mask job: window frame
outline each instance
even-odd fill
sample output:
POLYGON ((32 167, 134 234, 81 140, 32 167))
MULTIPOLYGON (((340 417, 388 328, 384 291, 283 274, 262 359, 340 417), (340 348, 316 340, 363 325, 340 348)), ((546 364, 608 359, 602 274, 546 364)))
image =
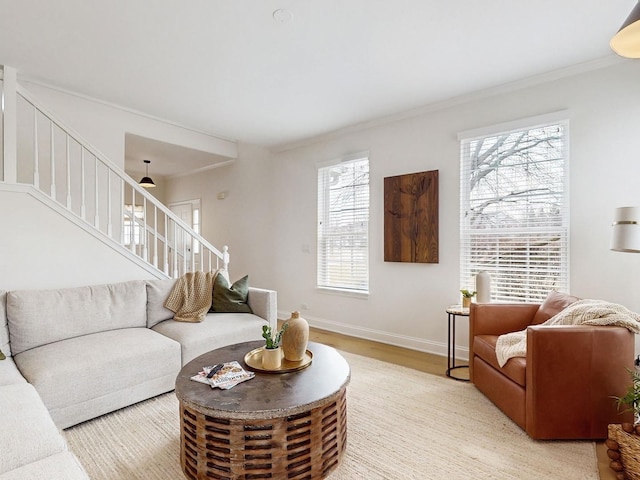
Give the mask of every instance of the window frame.
MULTIPOLYGON (((370 214, 371 198, 370 165, 369 152, 361 152, 356 154, 349 155, 339 159, 317 164, 317 241, 316 268, 316 289, 322 293, 332 293, 349 296, 362 297, 368 297, 370 286, 370 214), (337 282, 329 277, 325 244, 327 237, 327 227, 331 222, 331 209, 328 204, 330 200, 330 186, 327 173, 331 167, 344 166, 366 161, 367 178, 366 187, 366 225, 364 230, 354 231, 351 236, 366 233, 364 249, 364 261, 361 256, 362 252, 358 255, 358 247, 353 245, 351 247, 355 254, 361 257, 359 261, 351 262, 351 268, 360 269, 360 272, 365 272, 363 276, 350 276, 348 282, 337 282), (357 287, 356 283, 360 283, 361 287, 357 287)), ((353 185, 351 190, 355 202, 355 195, 363 185, 353 185)), ((361 215, 362 203, 358 202, 357 206, 361 215)), ((344 239, 350 235, 345 233, 340 236, 344 239)))
MULTIPOLYGON (((475 276, 479 271, 486 270, 492 275, 492 301, 525 302, 541 302, 549 290, 553 289, 568 293, 570 289, 570 220, 569 175, 570 157, 569 153, 570 135, 570 122, 568 112, 563 111, 458 133, 460 151, 460 287, 475 290, 474 281, 475 276), (500 281, 496 282, 498 273, 506 269, 496 264, 494 273, 491 267, 486 268, 474 259, 471 249, 472 229, 465 217, 470 208, 470 199, 471 191, 470 182, 472 170, 465 162, 471 161, 473 157, 469 154, 468 149, 471 142, 526 131, 531 131, 559 124, 562 128, 562 144, 561 153, 563 174, 561 180, 562 186, 560 211, 556 217, 562 220, 558 226, 547 224, 537 229, 531 225, 531 220, 519 230, 524 236, 512 235, 512 238, 523 238, 529 241, 523 245, 530 247, 536 234, 558 231, 559 235, 557 250, 560 256, 559 260, 551 265, 558 267, 558 285, 544 284, 538 288, 530 288, 526 279, 518 280, 513 272, 517 270, 514 261, 518 256, 513 254, 506 273, 499 277, 500 281), (508 288, 510 284, 520 289, 509 294, 508 288)), ((498 238, 515 230, 497 227, 493 230, 498 238)), ((523 275, 530 275, 532 269, 531 262, 524 261, 523 275)), ((553 270, 548 262, 543 270, 549 275, 553 270)), ((531 192, 527 197, 527 201, 535 197, 531 192)), ((545 162, 552 163, 552 159, 546 158, 545 162)), ((550 247, 546 250, 552 252, 554 248, 550 247)))

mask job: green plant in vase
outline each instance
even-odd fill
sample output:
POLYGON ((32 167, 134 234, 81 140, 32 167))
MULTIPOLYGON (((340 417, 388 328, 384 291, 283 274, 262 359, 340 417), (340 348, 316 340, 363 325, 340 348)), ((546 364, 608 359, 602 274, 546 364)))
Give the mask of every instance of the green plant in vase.
POLYGON ((279 369, 281 367, 282 357, 282 351, 280 347, 283 333, 286 331, 289 325, 286 323, 274 335, 270 326, 264 325, 262 328, 262 336, 265 340, 265 346, 262 352, 262 365, 264 369, 272 371, 279 369))
POLYGON ((262 326, 262 336, 265 340, 265 349, 275 349, 280 347, 281 342, 283 333, 286 331, 289 325, 286 322, 281 328, 281 329, 277 331, 275 335, 273 335, 271 327, 266 325, 262 326))
POLYGON ((462 295, 462 304, 463 308, 467 308, 469 307, 471 302, 471 298, 475 296, 477 292, 473 290, 473 292, 467 289, 461 289, 460 291, 462 295))

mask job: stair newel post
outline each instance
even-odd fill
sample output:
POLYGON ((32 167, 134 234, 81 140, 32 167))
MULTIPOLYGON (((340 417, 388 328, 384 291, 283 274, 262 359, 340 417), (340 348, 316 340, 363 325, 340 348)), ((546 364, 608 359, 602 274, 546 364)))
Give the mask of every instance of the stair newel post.
POLYGON ((4 102, 2 119, 3 123, 3 181, 13 184, 17 182, 17 72, 15 68, 3 65, 3 98, 4 102))
POLYGON ((223 254, 222 258, 223 262, 222 270, 226 272, 228 277, 228 271, 230 259, 230 256, 228 252, 228 246, 224 244, 223 249, 223 254))

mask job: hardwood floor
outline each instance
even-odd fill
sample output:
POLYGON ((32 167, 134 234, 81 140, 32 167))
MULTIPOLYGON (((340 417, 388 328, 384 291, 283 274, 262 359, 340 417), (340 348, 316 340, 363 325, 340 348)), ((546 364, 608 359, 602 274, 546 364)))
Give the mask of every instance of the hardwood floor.
MULTIPOLYGON (((310 340, 328 345, 340 350, 404 366, 435 375, 445 376, 447 365, 447 359, 441 356, 389 345, 312 328, 310 328, 310 340)), ((601 480, 615 480, 614 472, 609 467, 609 462, 603 442, 596 442, 596 450, 598 461, 599 475, 601 480)), ((465 371, 461 370, 459 376, 463 376, 465 371)))

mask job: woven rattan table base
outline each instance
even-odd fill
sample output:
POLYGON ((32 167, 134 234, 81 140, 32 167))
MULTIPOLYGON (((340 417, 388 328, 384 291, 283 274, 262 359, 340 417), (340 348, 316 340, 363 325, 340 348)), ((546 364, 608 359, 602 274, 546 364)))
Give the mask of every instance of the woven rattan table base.
POLYGON ((186 477, 193 480, 211 479, 224 480, 278 479, 299 480, 323 479, 337 467, 345 449, 347 436, 346 388, 342 388, 337 394, 328 398, 326 402, 309 410, 290 415, 277 416, 267 419, 253 419, 221 418, 198 411, 180 402, 181 427, 181 465, 186 477))

